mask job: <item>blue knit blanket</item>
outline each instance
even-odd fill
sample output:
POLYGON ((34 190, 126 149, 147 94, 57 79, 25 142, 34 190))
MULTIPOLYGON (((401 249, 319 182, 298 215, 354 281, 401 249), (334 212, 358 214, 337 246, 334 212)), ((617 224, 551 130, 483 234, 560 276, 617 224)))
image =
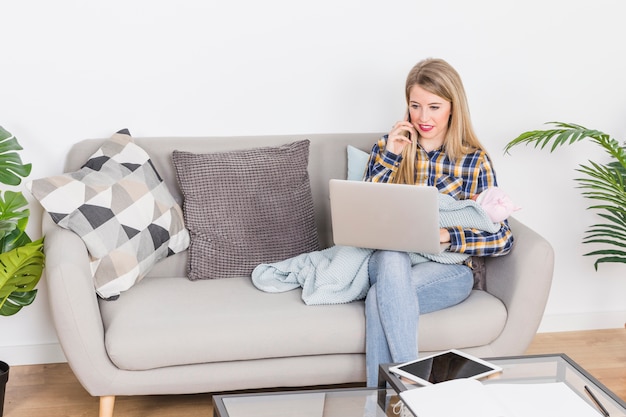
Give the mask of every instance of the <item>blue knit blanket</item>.
MULTIPOLYGON (((258 265, 252 272, 252 282, 260 290, 273 293, 289 291, 301 287, 303 300, 307 305, 336 304, 346 303, 365 298, 369 288, 368 263, 373 250, 346 246, 333 246, 323 250, 306 253, 275 263, 258 265)), ((460 226, 464 228, 473 228, 495 233, 501 228, 500 223, 493 223, 485 211, 474 200, 456 200, 447 194, 439 194, 440 227, 460 226)), ((409 253, 413 265, 428 260, 446 264, 458 264, 466 260, 469 255, 445 251, 439 254, 427 254, 409 253)))

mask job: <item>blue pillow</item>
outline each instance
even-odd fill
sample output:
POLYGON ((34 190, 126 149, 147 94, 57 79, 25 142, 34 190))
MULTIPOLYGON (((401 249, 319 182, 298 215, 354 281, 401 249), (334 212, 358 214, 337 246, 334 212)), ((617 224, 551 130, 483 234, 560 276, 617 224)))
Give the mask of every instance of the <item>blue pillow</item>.
POLYGON ((369 154, 353 146, 349 145, 347 146, 348 160, 348 168, 347 179, 355 181, 363 181, 364 176, 369 158, 369 154))

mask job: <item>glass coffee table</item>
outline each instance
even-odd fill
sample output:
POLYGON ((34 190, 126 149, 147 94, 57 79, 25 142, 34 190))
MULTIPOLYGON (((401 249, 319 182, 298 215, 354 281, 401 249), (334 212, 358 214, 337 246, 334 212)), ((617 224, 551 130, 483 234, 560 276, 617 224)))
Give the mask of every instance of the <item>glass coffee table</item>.
MULTIPOLYGON (((214 417, 374 417, 395 416, 392 410, 394 404, 398 402, 398 393, 408 389, 420 389, 389 372, 390 364, 379 367, 379 388, 345 388, 322 390, 306 390, 264 393, 216 395, 213 398, 214 417)), ((538 355, 492 358, 486 359, 504 368, 502 372, 489 377, 488 383, 526 383, 563 382, 590 404, 598 408, 599 417, 603 415, 586 391, 585 386, 593 393, 611 417, 626 417, 626 403, 588 373, 566 355, 538 355)))
MULTIPOLYGON (((496 358, 485 359, 502 367, 502 372, 490 376, 483 380, 484 384, 495 383, 537 383, 564 382, 568 387, 596 409, 599 417, 626 417, 626 402, 617 396, 565 354, 550 354, 548 355, 532 355, 496 358)), ((410 389, 419 389, 419 387, 404 379, 399 378, 389 371, 391 365, 381 365, 379 372, 379 386, 390 385, 397 393, 410 389)), ((379 397, 379 402, 383 403, 386 399, 379 397)))
POLYGON ((385 389, 379 394, 379 390, 368 388, 339 388, 341 389, 292 391, 255 394, 216 395, 213 398, 213 417, 353 417, 381 417, 388 416, 377 403, 381 395, 387 404, 395 394, 392 389, 385 389))

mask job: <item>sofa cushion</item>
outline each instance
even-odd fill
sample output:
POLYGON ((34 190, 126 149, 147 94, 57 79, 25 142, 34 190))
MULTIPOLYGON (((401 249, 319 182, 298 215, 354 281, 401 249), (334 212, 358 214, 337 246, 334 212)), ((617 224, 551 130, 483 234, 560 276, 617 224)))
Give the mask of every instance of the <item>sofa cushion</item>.
MULTIPOLYGON (((364 305, 362 301, 337 305, 306 306, 301 300, 301 289, 273 294, 258 291, 247 277, 218 280, 189 281, 183 277, 153 277, 142 281, 113 303, 101 301, 100 306, 105 332, 105 342, 108 355, 117 367, 127 370, 142 370, 179 365, 315 355, 364 354, 365 326, 364 305)), ((503 329, 506 311, 501 302, 490 294, 474 290, 465 302, 447 309, 423 315, 420 320, 420 351, 442 350, 486 345, 496 339, 503 329)))
POLYGON ((307 169, 309 144, 308 139, 280 146, 202 154, 179 151, 173 152, 173 161, 184 198, 183 209, 186 223, 191 235, 188 266, 188 277, 192 280, 249 276, 256 265, 274 262, 319 249, 313 202, 307 169))
POLYGON ((473 290, 468 298, 460 304, 424 315, 420 318, 419 329, 419 351, 440 351, 452 348, 463 349, 489 344, 499 336, 504 328, 507 318, 507 311, 502 301, 485 291, 473 290))
POLYGON ((186 249, 189 243, 189 236, 183 222, 182 212, 152 164, 146 152, 134 143, 126 130, 113 135, 94 153, 80 170, 62 175, 34 180, 26 186, 59 226, 71 230, 81 236, 89 252, 96 291, 103 298, 115 297, 132 286, 146 274, 156 262, 163 258, 186 249))
POLYGON ((187 364, 315 355, 360 353, 364 351, 365 332, 363 302, 338 305, 307 306, 302 302, 300 290, 274 294, 262 293, 254 287, 248 277, 214 280, 191 281, 184 278, 163 278, 153 277, 142 281, 114 303, 102 301, 100 305, 105 331, 105 340, 107 352, 112 361, 121 369, 140 370, 187 364))

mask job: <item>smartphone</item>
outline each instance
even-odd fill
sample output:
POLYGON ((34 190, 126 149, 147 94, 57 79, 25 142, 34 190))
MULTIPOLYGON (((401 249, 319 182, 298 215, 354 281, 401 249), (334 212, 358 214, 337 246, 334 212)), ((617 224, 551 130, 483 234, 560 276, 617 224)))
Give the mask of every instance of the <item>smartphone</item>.
POLYGON ((454 379, 465 378, 478 379, 502 371, 502 368, 498 366, 458 350, 453 349, 447 351, 421 358, 417 360, 391 367, 390 371, 398 375, 409 379, 416 382, 421 385, 430 385, 454 379))
MULTIPOLYGON (((406 136, 409 140, 413 141, 413 139, 411 133, 408 131, 406 131, 402 133, 404 134, 402 135, 406 136)), ((406 116, 406 120, 410 123, 411 123, 411 119, 409 110, 407 107, 406 116)))

